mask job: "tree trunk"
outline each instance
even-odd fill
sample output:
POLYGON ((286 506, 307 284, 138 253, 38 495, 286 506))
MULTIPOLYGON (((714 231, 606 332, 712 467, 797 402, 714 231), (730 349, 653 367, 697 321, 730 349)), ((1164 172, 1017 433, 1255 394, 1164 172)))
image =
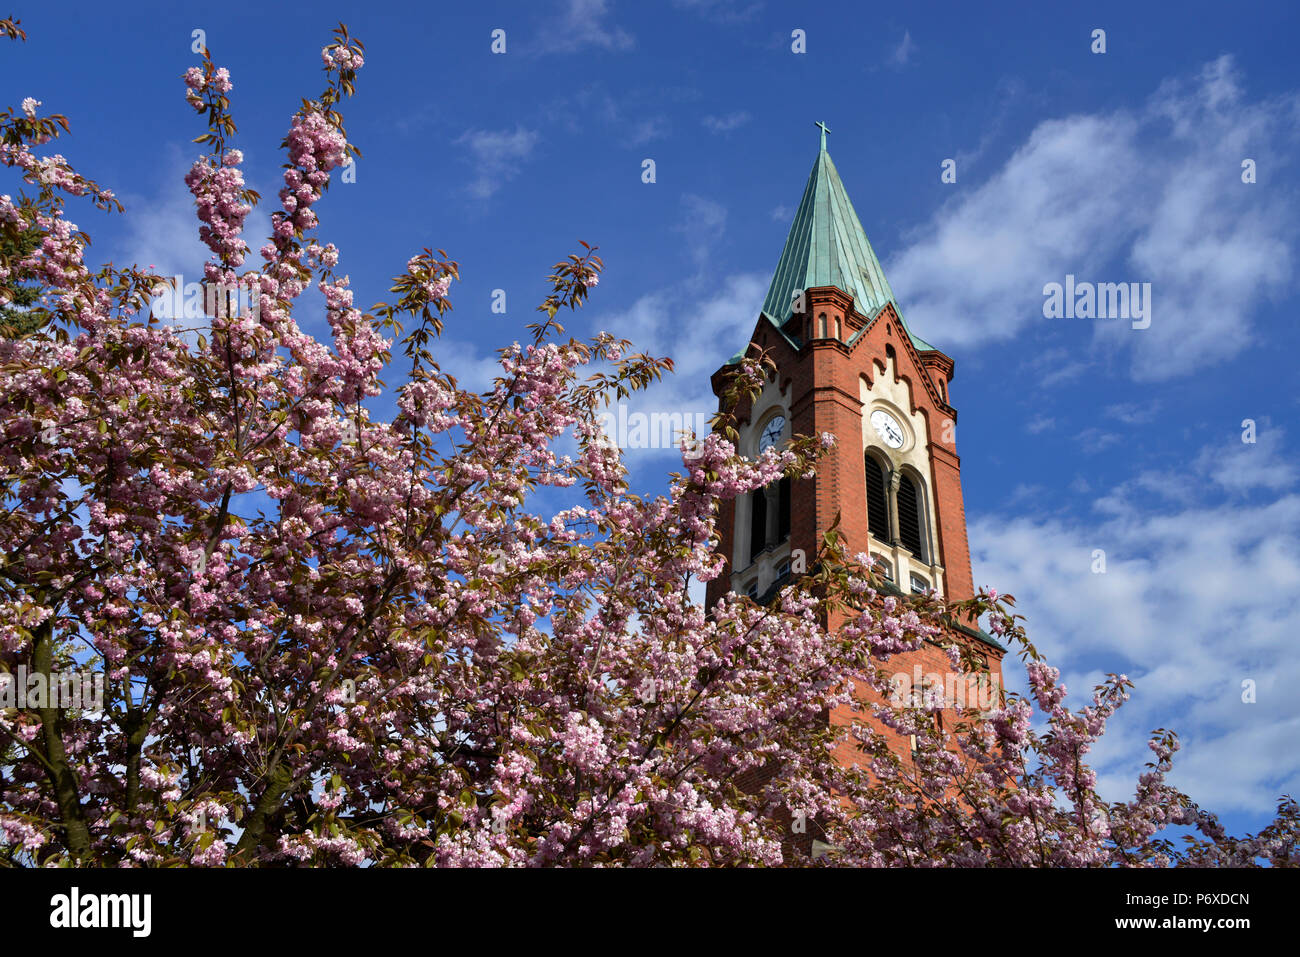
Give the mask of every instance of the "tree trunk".
POLYGON ((45 676, 46 691, 45 706, 37 709, 42 725, 43 748, 47 764, 46 772, 54 791, 65 835, 65 844, 70 855, 78 862, 85 862, 90 852, 90 834, 78 793, 76 779, 69 766, 61 735, 62 721, 59 708, 52 706, 57 688, 57 681, 52 679, 53 649, 53 622, 44 622, 33 636, 32 670, 45 676))

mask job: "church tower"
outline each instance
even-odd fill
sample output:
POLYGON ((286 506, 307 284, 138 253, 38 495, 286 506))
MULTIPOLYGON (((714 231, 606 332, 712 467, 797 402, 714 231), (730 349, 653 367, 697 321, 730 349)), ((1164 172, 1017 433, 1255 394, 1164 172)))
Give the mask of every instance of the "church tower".
MULTIPOLYGON (((811 563, 823 536, 838 517, 849 555, 864 551, 879 560, 891 587, 902 593, 934 590, 951 602, 974 595, 956 441, 957 412, 949 392, 955 362, 910 330, 826 147, 826 125, 821 124, 821 144, 748 346, 712 375, 714 394, 722 395, 730 366, 765 349, 777 368, 757 398, 738 409, 739 452, 753 456, 796 435, 834 434, 836 444, 819 462, 816 478, 787 480, 724 505, 719 517, 720 551, 728 563, 724 572, 706 587, 709 606, 730 590, 764 602, 800 571, 800 557, 811 563)), ((977 628, 953 624, 954 637, 973 646, 1000 684, 1001 645, 977 628)), ((918 663, 924 672, 943 674, 951 668, 936 646, 890 661, 909 674, 918 663)))

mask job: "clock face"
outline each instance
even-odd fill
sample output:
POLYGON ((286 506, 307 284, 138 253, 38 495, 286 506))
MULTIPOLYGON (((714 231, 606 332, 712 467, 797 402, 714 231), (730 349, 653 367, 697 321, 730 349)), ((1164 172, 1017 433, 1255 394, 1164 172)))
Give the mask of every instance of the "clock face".
POLYGON ((870 422, 877 434, 885 444, 892 448, 897 449, 903 445, 905 434, 901 425, 894 417, 884 410, 876 410, 871 414, 870 422))
POLYGON ((780 439, 784 429, 785 421, 783 417, 778 415, 769 420, 762 433, 759 444, 759 451, 761 452, 775 445, 780 439))

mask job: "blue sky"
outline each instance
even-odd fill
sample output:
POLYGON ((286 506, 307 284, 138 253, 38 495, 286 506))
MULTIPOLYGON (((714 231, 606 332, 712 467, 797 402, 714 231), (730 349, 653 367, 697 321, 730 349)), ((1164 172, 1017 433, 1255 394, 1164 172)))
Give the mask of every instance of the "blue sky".
MULTIPOLYGON (((83 3, 18 9, 30 42, 6 46, 0 67, 8 104, 32 95, 73 123, 57 149, 128 203, 122 219, 75 206, 72 218, 95 238, 93 259, 131 260, 196 277, 203 257, 182 178, 201 130, 180 85, 196 28, 234 79, 233 104, 250 185, 274 199, 287 120, 301 97, 320 92, 320 49, 340 19, 366 44, 367 62, 346 112, 348 132, 363 152, 354 184, 335 183, 320 208, 323 237, 338 244, 361 305, 377 301, 414 251, 441 247, 462 266, 441 355, 470 384, 493 375, 492 350, 523 335, 551 264, 585 241, 598 245, 608 269, 573 333, 608 329, 678 363, 678 374, 643 400, 658 411, 713 411, 707 378, 749 335, 817 149, 817 119, 830 125, 829 148, 912 329, 955 359, 954 400, 976 582, 1017 594, 1034 638, 1080 693, 1109 671, 1125 671, 1139 687, 1096 755, 1110 798, 1142 768, 1148 729, 1173 726, 1184 738, 1174 781, 1238 829, 1260 825, 1281 792, 1300 794, 1300 654, 1300 491, 1297 484, 1296 261, 1300 108, 1296 7, 1287 3, 1221 5, 1057 4, 791 4, 694 0, 652 4, 568 0, 525 4, 223 4, 221 14, 188 3, 136 4, 128 16, 83 3), (1078 280, 1152 283, 1152 322, 1043 318, 1043 285, 1078 280), (507 314, 490 312, 492 290, 507 290, 507 314), (490 52, 492 30, 506 30, 506 54, 490 52), (1106 53, 1091 53, 1093 29, 1106 30, 1106 53), (944 160, 956 160, 957 182, 940 182, 944 160), (1242 160, 1256 161, 1256 183, 1242 183, 1242 160), (806 54, 793 53, 791 31, 806 31, 806 54), (655 160, 656 183, 642 183, 643 160, 655 160), (1242 442, 1243 419, 1254 419, 1257 442, 1242 442), (1092 572, 1095 549, 1106 551, 1106 573, 1092 572), (1244 680, 1255 681, 1256 702, 1242 702, 1244 680)), ((639 489, 661 489, 671 455, 630 453, 639 489)), ((264 236, 266 202, 249 226, 264 236)))

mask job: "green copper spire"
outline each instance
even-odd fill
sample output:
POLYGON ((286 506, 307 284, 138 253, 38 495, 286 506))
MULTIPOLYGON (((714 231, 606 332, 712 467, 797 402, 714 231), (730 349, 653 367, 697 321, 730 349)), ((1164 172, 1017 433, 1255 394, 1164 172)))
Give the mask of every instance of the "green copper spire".
MULTIPOLYGON (((826 147, 827 125, 818 121, 821 145, 762 308, 763 314, 779 328, 791 317, 794 299, 798 291, 819 286, 835 286, 853 296, 856 311, 869 318, 888 302, 894 301, 895 309, 901 315, 891 289, 826 147)), ((934 348, 913 335, 912 342, 920 351, 934 348)))

